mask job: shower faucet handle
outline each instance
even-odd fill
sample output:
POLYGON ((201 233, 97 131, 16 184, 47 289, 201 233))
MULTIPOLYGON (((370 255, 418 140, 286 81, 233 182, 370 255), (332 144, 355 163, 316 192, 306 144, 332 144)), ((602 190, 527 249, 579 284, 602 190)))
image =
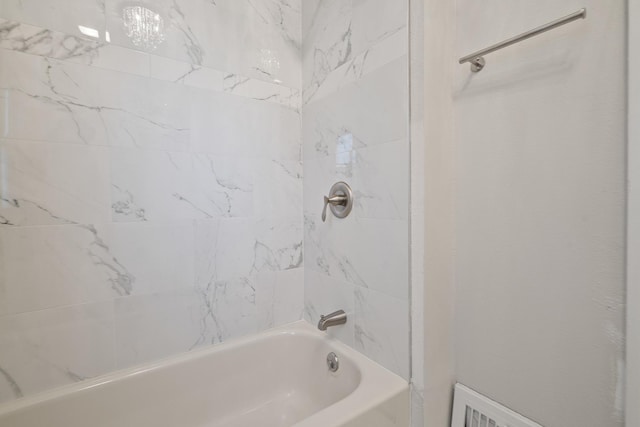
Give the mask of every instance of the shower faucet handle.
POLYGON ((328 205, 335 206, 345 205, 348 199, 346 196, 338 195, 330 197, 324 196, 324 207, 322 213, 322 221, 325 222, 326 220, 326 213, 328 205))
POLYGON ((332 213, 339 218, 344 218, 351 212, 353 204, 353 193, 349 185, 343 182, 338 182, 331 187, 329 194, 329 196, 324 196, 324 207, 322 213, 322 221, 326 222, 327 207, 329 207, 332 213))

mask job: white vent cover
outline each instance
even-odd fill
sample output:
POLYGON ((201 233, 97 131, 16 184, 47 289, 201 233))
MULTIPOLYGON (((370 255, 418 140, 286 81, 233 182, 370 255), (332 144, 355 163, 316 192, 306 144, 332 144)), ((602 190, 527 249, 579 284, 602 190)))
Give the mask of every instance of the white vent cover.
POLYGON ((543 427, 488 398, 460 384, 456 384, 455 389, 453 415, 451 427, 543 427))

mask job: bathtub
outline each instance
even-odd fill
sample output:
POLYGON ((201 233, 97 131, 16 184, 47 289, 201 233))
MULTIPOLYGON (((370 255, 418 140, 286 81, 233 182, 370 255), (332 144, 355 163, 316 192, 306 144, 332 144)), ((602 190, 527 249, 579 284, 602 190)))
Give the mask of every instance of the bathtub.
POLYGON ((38 395, 17 400, 0 406, 0 427, 290 427, 329 427, 333 426, 364 427, 409 426, 409 395, 407 382, 341 343, 301 321, 257 335, 171 358, 160 362, 115 373, 38 395), (329 370, 326 358, 331 351, 339 357, 339 369, 334 373, 329 370))

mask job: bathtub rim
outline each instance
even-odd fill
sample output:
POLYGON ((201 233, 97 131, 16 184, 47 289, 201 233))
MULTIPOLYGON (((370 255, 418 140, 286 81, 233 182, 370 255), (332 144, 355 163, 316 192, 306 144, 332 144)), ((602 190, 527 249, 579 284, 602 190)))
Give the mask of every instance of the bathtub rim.
MULTIPOLYGON (((304 336, 325 342, 343 358, 350 359, 359 371, 360 381, 357 387, 349 394, 342 399, 326 407, 295 424, 294 427, 308 427, 326 425, 341 425, 406 392, 408 398, 409 382, 333 337, 318 330, 304 320, 300 320, 264 331, 186 352, 127 368, 121 369, 89 379, 37 393, 0 404, 0 418, 42 403, 84 392, 100 386, 141 375, 160 369, 188 363, 224 352, 228 352, 251 343, 257 339, 264 340, 278 336, 304 336)), ((407 412, 409 407, 407 402, 407 412)))

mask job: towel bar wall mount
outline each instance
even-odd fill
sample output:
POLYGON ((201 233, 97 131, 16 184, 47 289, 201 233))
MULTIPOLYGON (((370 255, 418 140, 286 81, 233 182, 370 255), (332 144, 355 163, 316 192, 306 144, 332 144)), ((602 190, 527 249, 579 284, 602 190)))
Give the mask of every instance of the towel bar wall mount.
POLYGON ((583 8, 574 13, 516 36, 473 53, 464 57, 460 58, 459 63, 462 64, 469 62, 471 65, 471 71, 475 72, 479 72, 485 67, 486 63, 484 56, 491 53, 533 37, 569 23, 581 19, 586 19, 587 13, 587 9, 583 8))

